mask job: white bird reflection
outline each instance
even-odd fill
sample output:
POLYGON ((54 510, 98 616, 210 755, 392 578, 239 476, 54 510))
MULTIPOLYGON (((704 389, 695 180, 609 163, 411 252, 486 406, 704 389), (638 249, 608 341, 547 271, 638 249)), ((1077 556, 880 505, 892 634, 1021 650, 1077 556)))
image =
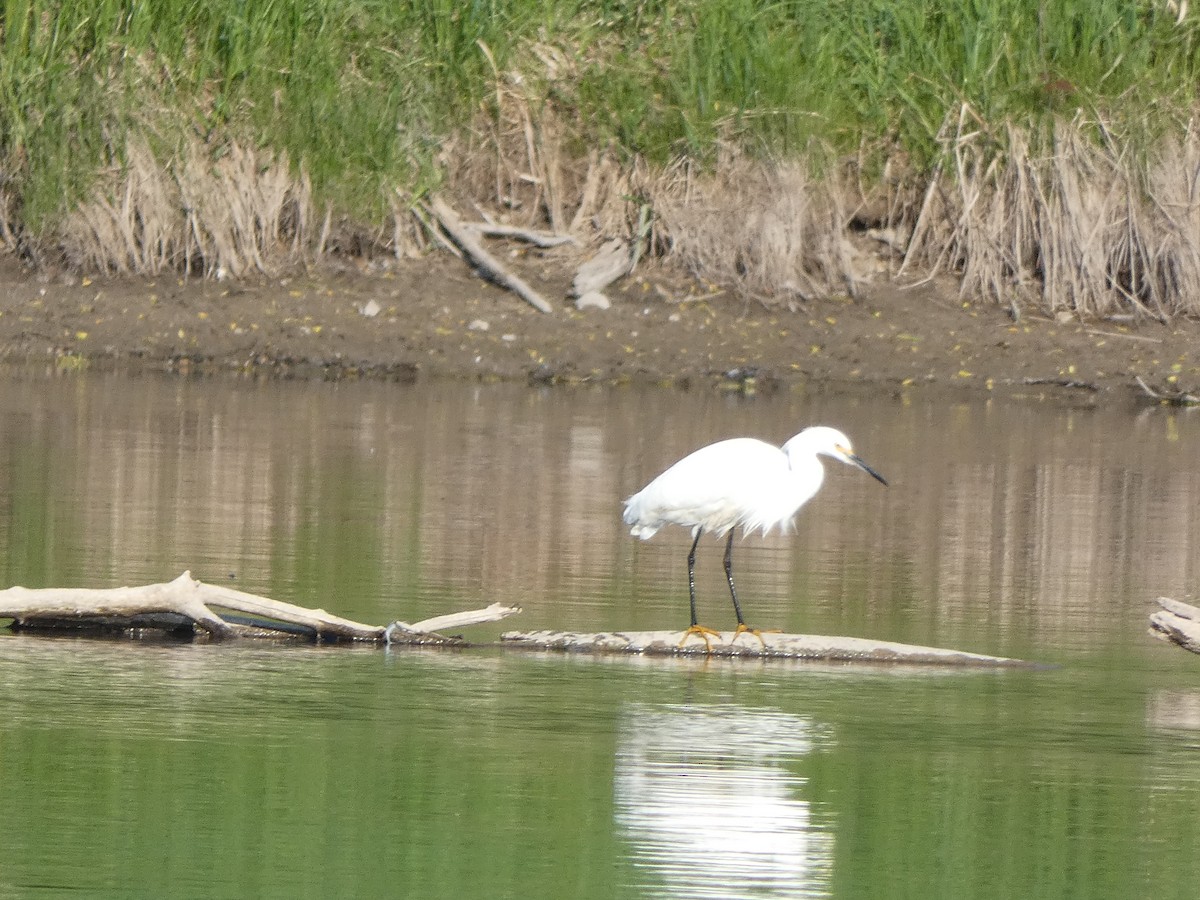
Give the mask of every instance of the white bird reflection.
POLYGON ((1194 691, 1176 690, 1159 690, 1150 695, 1146 715, 1147 723, 1153 727, 1164 730, 1191 731, 1200 731, 1200 693, 1194 691))
POLYGON ((810 720, 778 711, 727 705, 697 707, 630 704, 619 727, 615 779, 616 824, 632 846, 632 864, 649 878, 648 895, 666 897, 827 897, 832 865, 833 833, 813 820, 811 804, 798 796, 806 780, 788 769, 787 760, 810 753, 823 739, 823 731, 810 720))

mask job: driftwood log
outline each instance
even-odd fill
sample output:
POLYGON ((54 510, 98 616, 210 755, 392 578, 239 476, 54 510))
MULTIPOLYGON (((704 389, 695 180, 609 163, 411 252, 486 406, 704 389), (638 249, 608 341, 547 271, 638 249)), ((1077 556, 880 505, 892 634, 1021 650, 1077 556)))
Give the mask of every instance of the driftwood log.
POLYGON ((199 632, 215 640, 243 637, 303 636, 315 640, 342 640, 377 643, 462 643, 458 639, 443 637, 438 630, 500 620, 521 610, 496 604, 483 609, 437 617, 412 624, 395 622, 388 626, 363 624, 329 614, 321 609, 311 609, 199 581, 186 572, 171 582, 141 586, 106 589, 59 588, 29 589, 17 586, 0 591, 0 618, 11 619, 15 629, 59 629, 66 628, 102 630, 152 629, 179 632, 199 632))
POLYGON ((684 631, 578 633, 555 631, 507 632, 501 635, 501 642, 508 646, 526 649, 609 654, 671 655, 782 658, 814 661, 860 663, 893 663, 974 667, 1030 666, 1026 661, 953 650, 859 638, 762 632, 761 639, 747 632, 734 638, 732 631, 710 638, 708 644, 693 635, 681 646, 684 631))
MULTIPOLYGON (((541 294, 483 246, 482 237, 497 237, 522 241, 541 248, 548 248, 579 243, 572 235, 528 229, 490 222, 467 222, 441 197, 433 195, 419 208, 434 221, 422 220, 432 235, 449 250, 467 261, 484 278, 515 293, 541 312, 552 313, 554 308, 541 294)), ((648 231, 648 221, 643 221, 639 229, 639 243, 632 244, 619 238, 608 241, 578 267, 571 291, 578 308, 608 308, 611 302, 602 292, 608 285, 630 273, 637 263, 641 237, 648 231)))
POLYGON ((1161 608, 1150 615, 1150 631, 1155 636, 1173 643, 1193 653, 1200 653, 1200 608, 1190 604, 1165 597, 1158 597, 1157 602, 1161 608))
POLYGON ((441 198, 435 196, 430 198, 427 208, 429 212, 476 269, 486 278, 504 288, 510 290, 543 313, 551 313, 554 309, 535 289, 505 266, 483 247, 479 239, 481 227, 463 222, 457 213, 441 198))
MULTIPOLYGON (((496 603, 486 608, 435 617, 411 624, 397 621, 387 626, 360 623, 327 613, 199 581, 186 572, 168 583, 106 589, 12 587, 0 591, 0 619, 11 619, 16 630, 165 631, 222 640, 239 637, 290 637, 310 640, 402 644, 464 645, 462 639, 442 636, 444 630, 500 620, 521 610, 496 603)), ((997 667, 1030 665, 1024 661, 953 650, 858 638, 772 633, 710 636, 707 641, 691 635, 682 645, 683 631, 575 633, 558 631, 504 632, 500 645, 515 649, 580 653, 779 658, 830 662, 997 667)), ((1190 648, 1200 653, 1200 621, 1187 620, 1194 631, 1190 648)), ((1200 620, 1200 609, 1164 599, 1159 601, 1188 609, 1200 620)))

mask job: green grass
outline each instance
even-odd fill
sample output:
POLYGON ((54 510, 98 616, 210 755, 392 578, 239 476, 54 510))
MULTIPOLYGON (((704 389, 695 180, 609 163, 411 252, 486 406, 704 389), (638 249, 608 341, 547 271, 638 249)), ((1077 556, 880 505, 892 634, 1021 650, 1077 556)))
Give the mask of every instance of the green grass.
POLYGON ((969 103, 986 133, 1001 141, 1002 123, 1015 121, 1037 134, 1053 118, 1080 110, 1143 139, 1186 119, 1194 106, 1200 65, 1200 30, 1190 22, 1179 27, 1156 0, 855 0, 629 0, 407 0, 162 0, 156 3, 11 0, 3 5, 0 41, 0 163, 23 226, 32 236, 50 231, 104 170, 119 160, 129 133, 145 134, 164 161, 190 135, 200 135, 216 158, 229 140, 281 151, 311 176, 318 203, 369 222, 383 220, 396 184, 418 194, 440 177, 436 154, 447 136, 467 133, 494 109, 495 79, 485 46, 501 72, 520 71, 526 96, 566 112, 569 147, 612 146, 624 157, 660 163, 685 155, 705 163, 727 144, 755 156, 785 157, 802 155, 817 141, 837 152, 903 153, 919 169, 943 152, 937 135, 948 114, 969 103), (569 69, 550 80, 533 49, 540 42, 564 50, 569 69))

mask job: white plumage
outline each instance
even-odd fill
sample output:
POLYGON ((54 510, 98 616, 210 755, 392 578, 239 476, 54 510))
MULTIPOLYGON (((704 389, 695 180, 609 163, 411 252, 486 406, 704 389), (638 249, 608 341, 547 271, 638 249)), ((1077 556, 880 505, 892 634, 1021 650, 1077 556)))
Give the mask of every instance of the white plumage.
POLYGON ((626 501, 623 518, 633 535, 647 540, 665 525, 678 525, 692 529, 693 541, 688 560, 692 620, 689 632, 705 636, 717 633, 696 624, 693 559, 700 535, 706 531, 721 535, 728 533, 724 566, 738 620, 737 633, 753 631, 744 624, 732 577, 731 558, 733 531, 740 526, 747 533, 760 530, 764 535, 777 526, 788 532, 799 509, 818 492, 825 476, 820 454, 860 468, 886 485, 887 481, 853 453, 849 439, 837 429, 818 425, 804 430, 779 447, 751 438, 737 438, 710 444, 681 459, 626 501))

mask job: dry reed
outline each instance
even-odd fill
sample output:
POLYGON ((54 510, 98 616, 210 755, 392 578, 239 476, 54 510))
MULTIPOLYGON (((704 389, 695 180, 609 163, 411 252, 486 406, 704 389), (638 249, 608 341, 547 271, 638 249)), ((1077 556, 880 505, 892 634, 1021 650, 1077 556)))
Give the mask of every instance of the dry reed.
POLYGON ((650 198, 663 236, 661 242, 699 278, 734 285, 748 293, 763 298, 807 297, 832 290, 846 290, 853 294, 863 274, 855 264, 855 254, 848 239, 847 193, 836 176, 818 181, 810 176, 803 164, 791 163, 773 165, 734 157, 721 162, 713 175, 696 174, 691 166, 678 166, 651 181, 650 198))
POLYGON ((216 159, 198 140, 187 143, 173 159, 159 160, 144 141, 130 141, 122 163, 66 218, 61 230, 61 243, 67 262, 75 268, 115 273, 155 275, 165 271, 197 271, 221 277, 273 272, 301 258, 310 250, 311 191, 306 175, 293 173, 286 158, 232 144, 216 159))
POLYGON ((1200 136, 1190 126, 1183 135, 1163 138, 1151 155, 1141 159, 1107 129, 1080 119, 1056 123, 1044 152, 1033 151, 1027 133, 1010 125, 999 141, 980 129, 968 130, 966 112, 947 148, 952 165, 934 173, 905 260, 931 270, 946 267, 960 275, 963 293, 1006 303, 1034 302, 1048 312, 1067 312, 1089 317, 1131 312, 1160 318, 1200 312, 1200 136))
POLYGON ((486 47, 481 46, 493 68, 494 88, 491 113, 481 117, 465 137, 444 147, 440 160, 454 192, 471 201, 500 211, 500 215, 514 224, 548 226, 553 230, 597 241, 616 236, 629 237, 636 231, 645 167, 637 162, 620 165, 611 149, 581 146, 570 124, 574 111, 561 109, 551 99, 556 85, 571 83, 574 77, 572 56, 551 44, 537 43, 530 46, 526 58, 539 61, 537 72, 500 72, 486 47))
MULTIPOLYGON (((706 171, 686 159, 654 170, 640 158, 620 164, 612 150, 578 147, 562 112, 545 100, 544 86, 498 72, 494 108, 469 135, 446 147, 440 159, 449 189, 485 214, 523 225, 545 225, 586 240, 627 237, 705 280, 731 286, 771 304, 833 292, 850 292, 889 268, 881 263, 894 249, 880 244, 879 259, 867 259, 854 237, 865 204, 875 207, 867 225, 901 236, 904 264, 888 273, 900 283, 946 271, 958 276, 964 294, 1010 305, 1017 314, 1021 305, 1091 317, 1130 312, 1160 318, 1200 312, 1200 137, 1194 127, 1160 141, 1154 153, 1138 156, 1103 124, 1081 118, 1058 122, 1041 138, 1013 125, 991 129, 965 104, 947 118, 939 134, 944 161, 927 174, 898 166, 885 173, 886 189, 863 184, 858 158, 829 165, 829 152, 819 147, 820 177, 811 157, 771 162, 728 151, 706 171)), ((80 269, 146 274, 183 270, 233 276, 271 271, 346 245, 330 239, 330 213, 313 229, 309 181, 283 158, 231 144, 217 160, 198 140, 187 143, 174 159, 158 160, 145 142, 132 141, 121 165, 64 221, 60 242, 69 263, 80 269)), ((422 249, 422 229, 402 188, 394 200, 392 233, 376 235, 369 250, 409 255, 422 249)), ((539 48, 549 79, 562 55, 539 48)), ((14 227, 4 206, 0 238, 10 243, 14 227)))

